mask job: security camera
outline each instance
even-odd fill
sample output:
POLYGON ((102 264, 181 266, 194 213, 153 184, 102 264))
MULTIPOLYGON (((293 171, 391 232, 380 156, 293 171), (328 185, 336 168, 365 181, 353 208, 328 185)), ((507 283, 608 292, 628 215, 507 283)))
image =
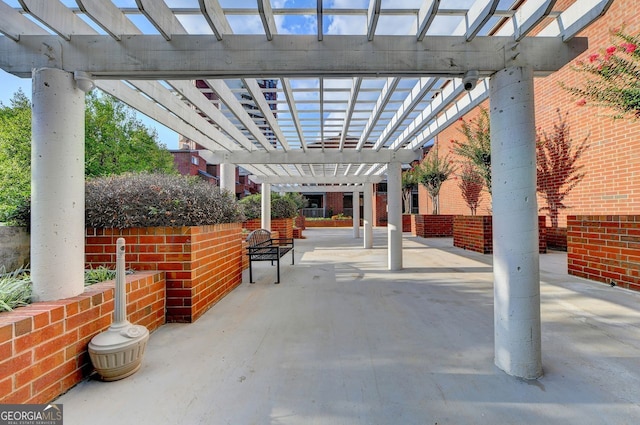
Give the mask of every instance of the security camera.
POLYGON ((466 72, 462 80, 464 89, 467 91, 471 91, 472 90, 476 87, 478 81, 479 75, 478 71, 476 70, 471 70, 466 72))

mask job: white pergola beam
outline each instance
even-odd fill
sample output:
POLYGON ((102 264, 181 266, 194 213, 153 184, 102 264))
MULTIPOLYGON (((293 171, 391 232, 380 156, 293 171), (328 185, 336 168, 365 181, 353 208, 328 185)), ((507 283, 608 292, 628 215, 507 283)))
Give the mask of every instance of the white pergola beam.
POLYGON ((223 12, 222 8, 217 0, 199 0, 200 9, 205 19, 219 41, 222 40, 224 35, 229 34, 233 32, 223 12))
POLYGON ((186 99, 214 122, 218 126, 236 141, 240 145, 249 150, 254 150, 256 146, 243 134, 241 130, 237 127, 196 88, 192 82, 183 80, 170 80, 166 82, 170 85, 186 99))
POLYGON ((116 40, 121 40, 123 34, 140 34, 139 29, 128 19, 124 13, 111 2, 106 2, 103 0, 76 0, 81 11, 91 18, 98 25, 112 37, 116 40))
MULTIPOLYGON (((290 113, 300 141, 301 149, 305 151, 307 150, 307 144, 305 139, 304 132, 299 116, 290 81, 286 77, 281 79, 283 93, 284 93, 290 113)), ((320 5, 322 0, 319 0, 320 5)))
POLYGON ((22 35, 19 42, 6 38, 0 38, 0 67, 10 73, 25 77, 29 76, 33 68, 54 67, 69 71, 84 70, 98 79, 195 79, 241 77, 255 77, 262 78, 266 75, 331 77, 344 76, 404 76, 427 75, 462 77, 468 69, 478 70, 482 77, 510 66, 530 65, 536 73, 545 75, 558 70, 587 49, 587 39, 575 38, 567 42, 551 37, 527 37, 518 44, 519 54, 515 59, 511 53, 513 37, 477 37, 469 42, 459 36, 434 36, 417 43, 414 36, 378 36, 375 43, 368 42, 365 37, 347 36, 326 36, 321 44, 313 36, 295 35, 277 35, 269 42, 257 35, 228 35, 222 44, 212 35, 173 35, 170 43, 158 35, 132 35, 117 41, 109 36, 93 35, 71 36, 69 42, 56 36, 22 35))
POLYGON ((429 123, 441 113, 447 106, 464 92, 464 88, 460 79, 452 79, 438 96, 433 99, 428 105, 405 129, 396 140, 392 142, 390 149, 398 149, 405 145, 429 123))
POLYGON ((393 161, 398 161, 404 163, 408 163, 420 157, 420 152, 407 149, 401 149, 397 151, 388 150, 374 151, 369 149, 358 152, 353 150, 349 150, 341 152, 335 149, 326 149, 324 152, 320 150, 309 151, 305 152, 297 150, 288 152, 278 151, 267 152, 261 151, 250 152, 244 151, 222 152, 212 152, 212 163, 222 163, 226 162, 238 164, 333 164, 340 163, 344 164, 353 163, 385 163, 393 161))
POLYGON ((364 185, 345 185, 335 186, 313 185, 283 185, 274 187, 273 190, 277 192, 316 193, 335 193, 364 192, 364 185))
POLYGON ((357 77, 353 79, 353 80, 348 102, 343 123, 342 131, 340 137, 339 150, 343 151, 347 134, 351 121, 359 92, 362 84, 362 77, 357 77))
POLYGON ((276 139, 285 151, 290 150, 287 140, 282 131, 276 118, 267 101, 261 88, 256 80, 252 79, 243 79, 242 81, 249 93, 252 97, 253 101, 260 111, 274 134, 276 139))
POLYGON ((594 21, 606 13, 614 0, 578 0, 562 13, 551 23, 540 32, 538 36, 558 37, 566 42, 574 38, 577 34, 594 21))
POLYGON ((150 0, 136 0, 136 3, 140 11, 154 26, 166 41, 168 41, 172 39, 173 34, 186 34, 186 31, 171 10, 164 1, 150 0))
POLYGON ((0 32, 14 41, 19 41, 21 35, 26 34, 37 34, 44 35, 48 34, 47 31, 25 17, 15 9, 3 2, 0 2, 0 32))
MULTIPOLYGON (((81 34, 93 34, 96 32, 89 25, 80 19, 69 9, 64 4, 57 0, 42 1, 40 0, 18 0, 25 11, 29 12, 33 16, 65 40, 70 40, 72 35, 81 34)), ((41 66, 40 68, 44 68, 47 66, 41 66)))
POLYGON ((384 144, 399 127, 409 115, 414 111, 416 106, 421 102, 424 97, 433 87, 438 80, 434 78, 420 78, 404 101, 401 107, 395 112, 394 116, 390 119, 374 145, 374 149, 380 150, 384 144))
POLYGON ((418 13, 417 41, 422 41, 426 35, 427 32, 431 24, 435 18, 440 4, 440 0, 428 0, 424 1, 418 13))
MULTIPOLYGON (((361 150, 368 139, 375 125, 378 121, 384 109, 390 100, 392 95, 400 82, 400 78, 395 78, 389 77, 385 83, 370 115, 356 147, 356 150, 361 150)), ((408 95, 411 96, 412 92, 408 95)))
POLYGON ((361 184, 370 182, 373 183, 378 183, 383 180, 383 176, 378 175, 370 176, 289 176, 266 176, 250 175, 249 179, 256 183, 287 184, 327 184, 331 185, 336 184, 361 184))
POLYGON ((264 29, 267 40, 272 40, 274 35, 277 34, 277 29, 273 13, 270 2, 270 0, 257 0, 257 4, 258 10, 264 29))
POLYGON ((367 39, 371 42, 374 38, 375 33, 381 10, 381 4, 382 0, 370 0, 367 16, 367 39))

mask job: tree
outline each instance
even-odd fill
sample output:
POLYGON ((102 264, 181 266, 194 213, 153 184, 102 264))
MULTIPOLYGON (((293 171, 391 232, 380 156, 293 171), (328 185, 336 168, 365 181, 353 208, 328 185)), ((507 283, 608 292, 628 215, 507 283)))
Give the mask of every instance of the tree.
POLYGON ((31 112, 30 101, 20 89, 15 93, 10 101, 10 107, 0 103, 0 221, 6 221, 16 213, 19 206, 23 206, 30 195, 31 170, 30 166, 31 156, 31 112))
POLYGON ((483 178, 487 190, 491 193, 491 159, 490 126, 490 120, 488 112, 485 108, 480 108, 480 113, 478 117, 469 121, 462 120, 462 126, 459 131, 465 136, 466 142, 460 142, 456 140, 452 140, 453 145, 452 151, 474 166, 478 174, 483 178))
POLYGON ((466 204, 470 209, 472 215, 476 215, 477 208, 482 196, 483 180, 481 175, 476 170, 473 165, 467 162, 463 166, 462 171, 459 176, 460 178, 458 185, 461 191, 462 196, 466 204))
POLYGON ((558 218, 559 210, 568 208, 564 203, 564 199, 569 193, 584 178, 585 173, 580 171, 584 166, 576 164, 583 154, 588 148, 587 137, 575 146, 570 136, 569 126, 566 122, 566 115, 563 117, 558 108, 558 123, 553 125, 553 131, 550 135, 543 131, 539 131, 536 136, 537 174, 537 190, 548 205, 539 209, 542 211, 547 210, 551 221, 551 227, 558 227, 558 218))
POLYGON ((136 119, 133 110, 109 95, 99 95, 92 93, 86 97, 87 105, 85 115, 85 173, 88 177, 118 174, 126 172, 175 172, 173 157, 164 146, 157 142, 157 133, 153 130, 148 129, 140 120, 136 119))
POLYGON ((603 51, 589 55, 587 61, 578 61, 573 69, 578 72, 588 75, 581 87, 569 87, 563 84, 560 85, 579 98, 577 103, 580 107, 589 103, 595 106, 610 108, 617 112, 613 118, 640 118, 640 34, 632 36, 620 29, 613 32, 613 40, 611 45, 603 51))
POLYGON ((437 150, 432 151, 434 152, 429 152, 420 165, 419 176, 420 183, 424 185, 432 201, 433 207, 433 214, 439 214, 439 193, 442 183, 447 180, 455 168, 449 157, 448 153, 442 160, 439 156, 437 150))
POLYGON ((418 177, 418 168, 411 168, 411 169, 404 171, 401 178, 403 205, 403 213, 407 214, 411 213, 411 194, 414 187, 419 184, 418 177))

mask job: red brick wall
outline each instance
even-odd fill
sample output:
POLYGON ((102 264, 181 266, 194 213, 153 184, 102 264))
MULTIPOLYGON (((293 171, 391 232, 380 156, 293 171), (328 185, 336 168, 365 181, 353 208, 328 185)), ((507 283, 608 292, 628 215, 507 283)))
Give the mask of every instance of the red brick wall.
POLYGON ((154 228, 110 229, 87 229, 85 252, 87 265, 92 266, 104 265, 111 266, 115 264, 115 245, 117 237, 124 237, 126 241, 126 255, 127 267, 136 270, 158 270, 165 271, 167 275, 167 322, 193 322, 221 298, 242 282, 242 264, 242 229, 239 223, 207 226, 154 228))
POLYGON ((403 214, 402 217, 402 231, 405 232, 411 232, 412 226, 412 215, 410 214, 403 214))
MULTIPOLYGON (((293 238, 293 226, 294 220, 291 218, 281 219, 277 219, 271 218, 271 232, 278 232, 282 238, 293 238)), ((249 231, 257 230, 261 228, 261 219, 252 219, 246 221, 242 223, 243 228, 249 231)), ((273 239, 276 237, 272 235, 273 239)))
POLYGON ((373 227, 386 227, 388 222, 387 205, 387 192, 374 192, 372 205, 373 209, 373 227))
MULTIPOLYGON (((93 369, 87 350, 88 344, 93 336, 107 329, 112 324, 114 304, 114 280, 89 286, 80 296, 62 300, 36 303, 8 312, 0 313, 0 403, 48 403, 68 390, 90 374, 93 369)), ((164 323, 165 293, 166 282, 163 273, 151 272, 141 272, 127 276, 127 319, 134 324, 144 325, 152 332, 164 323)))
POLYGON ((344 212, 344 194, 340 192, 326 192, 326 204, 325 208, 327 212, 327 214, 332 215, 336 215, 344 212))
POLYGON ((415 214, 410 216, 411 218, 411 231, 414 236, 425 237, 425 238, 432 237, 449 237, 453 236, 453 215, 443 215, 415 214))
POLYGON ((568 216, 567 243, 568 273, 574 275, 602 282, 609 283, 613 280, 616 285, 635 290, 640 290, 640 215, 624 216, 611 215, 613 216, 568 216))
MULTIPOLYGON (((454 216, 453 229, 454 246, 486 254, 492 253, 492 216, 454 216)), ((539 253, 547 253, 546 230, 545 223, 546 219, 543 215, 538 217, 539 237, 539 253)))
POLYGON ((453 223, 453 242, 454 246, 486 254, 492 252, 492 223, 491 216, 455 216, 453 223))
MULTIPOLYGON (((560 70, 547 77, 535 79, 536 127, 551 133, 557 118, 557 108, 566 115, 571 137, 577 143, 587 137, 590 147, 578 164, 584 165, 585 178, 564 200, 569 209, 560 211, 559 226, 566 227, 566 215, 621 215, 637 213, 640 207, 640 180, 636 175, 640 170, 640 121, 612 120, 608 111, 600 108, 576 105, 577 99, 559 87, 560 81, 570 86, 577 85, 582 77, 571 69, 572 64, 568 64, 560 70)), ((626 31, 632 34, 640 33, 640 10, 636 0, 616 0, 603 17, 578 36, 589 37, 589 49, 579 59, 585 59, 590 54, 606 48, 611 44, 610 30, 624 25, 626 31)), ((440 194, 440 213, 445 214, 470 214, 461 197, 456 180, 451 179, 443 184, 440 194)), ((439 150, 442 156, 448 151, 451 139, 464 140, 457 124, 443 131, 437 137, 439 150)), ((431 213, 430 204, 424 188, 420 186, 420 214, 431 213)), ((483 200, 478 210, 478 214, 490 214, 490 195, 483 192, 483 200)), ((559 0, 553 10, 564 10, 574 0, 559 0)), ((546 204, 539 197, 538 203, 541 208, 546 204)), ((464 119, 475 117, 475 110, 464 119)), ((483 105, 488 108, 488 101, 483 105)))

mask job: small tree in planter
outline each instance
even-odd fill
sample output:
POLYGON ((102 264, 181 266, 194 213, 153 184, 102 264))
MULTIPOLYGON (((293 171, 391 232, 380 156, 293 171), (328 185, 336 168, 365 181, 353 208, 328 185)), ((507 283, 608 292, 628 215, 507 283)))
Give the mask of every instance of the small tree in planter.
POLYGON ((460 142, 456 140, 452 140, 453 145, 452 151, 474 166, 477 173, 481 176, 488 191, 491 193, 491 155, 490 132, 490 120, 488 111, 484 108, 480 108, 480 113, 478 117, 469 121, 462 120, 462 126, 459 131, 465 136, 466 142, 460 142))
POLYGON ((462 170, 459 176, 460 178, 458 185, 461 191, 462 196, 466 204, 470 209, 472 215, 476 215, 477 208, 482 197, 483 181, 482 177, 471 164, 466 163, 462 166, 462 170))
POLYGON ((537 170, 537 189, 548 206, 540 208, 540 211, 547 211, 553 228, 558 228, 558 220, 559 210, 568 208, 564 203, 565 198, 573 188, 580 183, 586 174, 580 171, 584 165, 577 165, 578 161, 589 146, 586 138, 576 145, 570 137, 569 127, 566 121, 566 115, 563 117, 558 108, 558 123, 553 125, 553 131, 550 135, 543 131, 539 131, 536 138, 537 170))
POLYGON ((447 180, 455 168, 450 160, 447 154, 442 160, 436 151, 429 153, 424 159, 420 166, 418 179, 422 185, 424 185, 432 201, 433 207, 433 214, 439 214, 439 193, 442 183, 447 180))
POLYGON ((420 182, 418 181, 419 173, 416 168, 412 168, 407 170, 402 173, 402 178, 401 182, 402 188, 403 210, 404 214, 411 214, 411 195, 412 191, 420 182))

